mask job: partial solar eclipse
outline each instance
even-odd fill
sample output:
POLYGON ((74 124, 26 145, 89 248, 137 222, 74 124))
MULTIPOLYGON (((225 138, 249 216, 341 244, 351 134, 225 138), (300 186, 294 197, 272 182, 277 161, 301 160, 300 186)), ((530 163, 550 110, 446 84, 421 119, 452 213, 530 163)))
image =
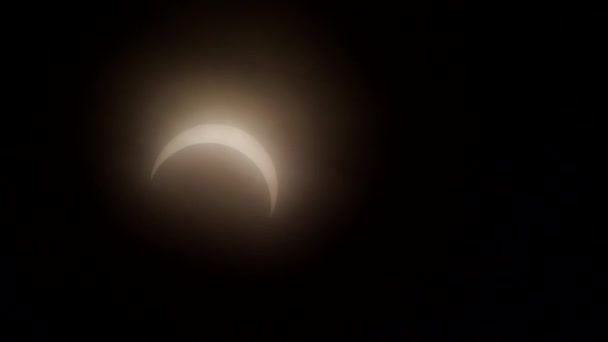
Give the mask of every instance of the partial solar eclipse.
POLYGON ((166 144, 156 159, 151 175, 152 180, 158 168, 170 157, 177 152, 187 147, 202 144, 217 144, 230 147, 240 152, 253 161, 264 177, 270 196, 270 216, 273 213, 278 195, 278 182, 275 168, 271 158, 262 145, 251 136, 245 132, 235 127, 219 124, 206 124, 193 127, 179 134, 166 144))

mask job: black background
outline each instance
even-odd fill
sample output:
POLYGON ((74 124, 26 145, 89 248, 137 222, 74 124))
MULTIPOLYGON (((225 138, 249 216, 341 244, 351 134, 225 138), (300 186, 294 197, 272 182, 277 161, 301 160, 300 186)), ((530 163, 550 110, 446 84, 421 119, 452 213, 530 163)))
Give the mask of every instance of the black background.
MULTIPOLYGON (((19 340, 80 339, 174 340, 179 339, 311 339, 323 337, 360 337, 372 340, 445 340, 504 341, 557 333, 569 340, 592 334, 603 319, 592 310, 600 278, 596 257, 605 243, 599 216, 606 208, 604 178, 606 161, 599 111, 593 99, 599 95, 597 19, 576 17, 569 8, 527 9, 510 14, 490 9, 481 17, 472 6, 456 3, 445 6, 423 5, 233 5, 240 10, 267 18, 289 11, 318 24, 317 34, 331 36, 358 71, 357 76, 369 94, 375 110, 364 115, 374 128, 374 149, 360 155, 360 164, 374 163, 372 180, 351 210, 349 222, 332 241, 296 265, 269 272, 230 272, 177 256, 127 235, 109 212, 94 177, 96 164, 91 162, 86 128, 96 112, 93 99, 99 68, 127 44, 129 33, 153 29, 156 23, 188 7, 155 2, 101 3, 32 5, 18 16, 20 25, 15 27, 18 60, 14 68, 20 75, 18 110, 3 122, 9 157, 3 186, 8 196, 5 225, 10 233, 16 232, 16 253, 8 259, 17 277, 10 276, 6 312, 19 340)), ((211 4, 194 8, 209 13, 229 11, 232 5, 211 4)))

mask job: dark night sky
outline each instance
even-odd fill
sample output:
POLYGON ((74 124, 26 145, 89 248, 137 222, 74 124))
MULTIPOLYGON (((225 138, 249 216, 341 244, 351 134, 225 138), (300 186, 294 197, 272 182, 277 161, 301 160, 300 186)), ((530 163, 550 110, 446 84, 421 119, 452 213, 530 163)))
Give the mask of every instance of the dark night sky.
MULTIPOLYGON (((4 123, 9 159, 4 171, 4 192, 8 194, 5 224, 17 253, 7 258, 16 275, 8 283, 9 300, 2 304, 20 340, 77 339, 245 339, 312 340, 321 337, 361 337, 371 340, 443 340, 502 341, 519 340, 533 330, 536 337, 557 332, 567 339, 579 339, 583 333, 592 335, 602 320, 593 310, 601 279, 597 259, 605 241, 599 216, 606 209, 604 140, 595 99, 599 94, 594 66, 599 59, 593 18, 582 20, 563 7, 509 18, 474 18, 471 6, 455 3, 445 7, 411 4, 404 7, 373 5, 182 5, 153 2, 87 4, 53 4, 27 9, 26 24, 18 30, 18 70, 26 80, 19 102, 19 115, 8 115, 4 123), (323 72, 310 84, 324 84, 319 92, 306 93, 324 110, 340 101, 344 112, 324 117, 320 133, 321 156, 309 159, 322 172, 332 172, 346 191, 328 200, 329 210, 305 220, 286 218, 284 225, 333 232, 292 263, 235 267, 211 261, 206 253, 184 256, 175 245, 151 242, 132 231, 155 225, 142 209, 123 209, 112 200, 107 179, 100 181, 100 170, 107 166, 98 143, 137 159, 147 152, 103 134, 99 122, 110 121, 114 127, 128 127, 120 108, 128 104, 103 83, 108 76, 121 83, 120 61, 139 41, 169 51, 186 46, 185 54, 196 53, 196 31, 209 46, 224 44, 222 37, 259 22, 261 27, 284 29, 287 47, 313 46, 315 61, 332 71, 331 76, 323 72), (335 133, 340 138, 322 140, 343 119, 349 123, 335 133), (329 105, 317 93, 324 93, 335 102, 329 105)), ((235 56, 226 68, 239 75, 240 60, 235 56)), ((306 137, 305 126, 285 136, 306 137)), ((244 65, 242 73, 257 74, 244 65)))

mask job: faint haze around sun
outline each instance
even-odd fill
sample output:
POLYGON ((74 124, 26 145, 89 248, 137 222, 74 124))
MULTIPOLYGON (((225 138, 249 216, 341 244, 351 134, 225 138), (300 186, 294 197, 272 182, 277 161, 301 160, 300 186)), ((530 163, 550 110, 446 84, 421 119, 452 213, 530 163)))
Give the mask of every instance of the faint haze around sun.
MULTIPOLYGON (((295 12, 281 13, 281 17, 271 20, 251 19, 247 13, 214 13, 213 18, 185 11, 177 13, 165 22, 124 35, 124 48, 111 55, 100 70, 95 95, 98 119, 90 123, 92 143, 102 161, 98 176, 113 210, 138 213, 142 220, 152 221, 159 210, 149 203, 160 194, 151 190, 149 176, 155 158, 166 143, 182 131, 201 124, 218 123, 238 127, 257 139, 272 158, 280 178, 280 209, 275 212, 272 220, 260 220, 261 213, 249 210, 255 208, 267 213, 267 207, 258 205, 244 206, 235 201, 229 216, 239 217, 230 223, 255 231, 262 229, 268 239, 299 244, 305 241, 319 243, 339 230, 338 217, 348 220, 347 212, 357 205, 357 196, 365 191, 374 163, 369 162, 374 148, 374 125, 370 122, 363 122, 361 113, 374 116, 364 85, 364 80, 357 68, 341 50, 336 37, 323 35, 318 23, 295 12), (356 178, 352 172, 353 168, 358 169, 356 178)), ((194 188, 210 183, 206 193, 192 197, 184 192, 178 202, 185 207, 172 213, 166 206, 165 219, 172 222, 183 221, 184 211, 191 219, 187 231, 195 229, 197 222, 208 221, 200 227, 223 226, 218 222, 210 223, 210 217, 218 218, 225 200, 239 197, 260 203, 267 203, 267 192, 263 188, 254 196, 249 191, 264 185, 264 179, 245 157, 233 151, 224 151, 234 160, 230 162, 249 183, 255 177, 255 184, 234 188, 244 180, 232 178, 229 171, 215 175, 203 166, 212 164, 222 148, 200 146, 189 148, 175 156, 161 176, 182 181, 189 178, 194 188), (199 163, 186 172, 200 173, 181 177, 183 163, 199 163), (209 216, 209 209, 218 207, 217 212, 209 216)), ((197 240, 192 234, 186 238, 197 240)))

